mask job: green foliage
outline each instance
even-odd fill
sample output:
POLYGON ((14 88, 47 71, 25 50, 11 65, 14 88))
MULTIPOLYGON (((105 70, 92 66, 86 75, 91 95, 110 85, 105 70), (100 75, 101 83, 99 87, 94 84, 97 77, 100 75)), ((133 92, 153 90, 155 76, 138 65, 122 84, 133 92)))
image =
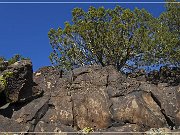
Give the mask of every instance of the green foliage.
POLYGON ((178 3, 174 3, 172 2, 177 2, 177 0, 166 0, 166 2, 169 2, 165 5, 166 9, 166 12, 162 13, 160 17, 161 21, 166 25, 169 27, 170 31, 175 33, 179 35, 177 36, 180 36, 180 14, 179 16, 180 10, 180 4, 178 3))
POLYGON ((0 92, 4 91, 7 86, 8 82, 7 79, 13 77, 14 73, 12 72, 5 72, 7 73, 2 73, 4 74, 0 76, 0 92))
POLYGON ((66 70, 85 65, 97 63, 103 66, 109 65, 113 65, 117 70, 121 70, 122 67, 129 66, 126 61, 130 60, 134 62, 134 65, 138 66, 156 64, 171 62, 175 55, 177 57, 177 51, 176 46, 179 40, 178 39, 177 34, 172 33, 167 25, 163 23, 161 18, 155 18, 148 12, 144 9, 141 10, 137 8, 132 11, 130 9, 126 9, 119 6, 117 6, 113 9, 107 9, 107 10, 103 7, 96 8, 91 6, 87 12, 80 8, 73 9, 72 14, 72 23, 66 22, 64 29, 60 28, 56 29, 51 29, 48 34, 53 51, 49 57, 52 63, 66 70), (170 58, 167 56, 172 56, 170 58))
POLYGON ((87 127, 86 127, 81 131, 85 134, 87 134, 93 132, 93 128, 87 127))
MULTIPOLYGON (((180 66, 180 14, 180 3, 172 3, 174 2, 178 2, 175 0, 166 0, 166 2, 170 2, 166 4, 166 12, 162 13, 160 17, 160 19, 163 25, 167 26, 171 34, 169 37, 170 39, 171 37, 173 43, 168 43, 172 45, 167 45, 165 50, 166 56, 169 62, 175 64, 176 66, 180 66)), ((168 38, 168 35, 167 36, 168 38)))
POLYGON ((6 79, 2 76, 0 76, 0 92, 1 92, 6 88, 7 84, 6 79))
POLYGON ((30 58, 25 58, 22 56, 18 54, 15 55, 11 58, 8 60, 8 65, 14 64, 14 63, 18 61, 23 60, 29 59, 30 58))
POLYGON ((6 79, 10 77, 13 77, 13 74, 15 73, 11 72, 7 72, 3 74, 3 77, 6 79))
POLYGON ((8 60, 7 61, 4 57, 0 57, 0 71, 4 71, 7 67, 9 65, 13 64, 18 61, 23 60, 27 60, 30 58, 26 58, 18 54, 15 55, 8 60))

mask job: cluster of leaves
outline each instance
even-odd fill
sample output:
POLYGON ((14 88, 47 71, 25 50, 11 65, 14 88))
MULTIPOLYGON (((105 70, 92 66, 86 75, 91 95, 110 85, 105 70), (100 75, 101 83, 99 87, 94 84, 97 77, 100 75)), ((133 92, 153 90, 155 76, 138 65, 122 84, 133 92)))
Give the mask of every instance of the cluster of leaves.
POLYGON ((159 18, 162 23, 166 26, 167 26, 168 30, 170 31, 171 35, 165 35, 168 37, 173 39, 173 40, 172 44, 169 40, 169 43, 165 49, 165 55, 167 56, 167 60, 174 64, 174 65, 179 67, 180 65, 180 14, 180 3, 172 3, 177 1, 176 0, 167 0, 165 1, 169 3, 166 4, 166 12, 163 12, 160 16, 159 18))
POLYGON ((92 133, 90 132, 94 132, 93 129, 94 128, 86 127, 82 130, 82 133, 87 134, 92 133))
POLYGON ((172 15, 176 17, 178 16, 180 5, 178 4, 170 4, 172 3, 166 5, 167 11, 165 12, 158 18, 153 17, 151 14, 144 9, 140 9, 136 8, 133 11, 117 6, 113 9, 107 9, 107 10, 103 7, 96 8, 91 6, 87 12, 80 8, 73 9, 72 14, 72 23, 65 22, 65 26, 63 30, 60 26, 57 30, 51 29, 48 34, 53 51, 50 56, 50 59, 53 64, 67 70, 77 67, 90 64, 100 64, 103 66, 109 65, 113 65, 116 69, 120 71, 123 67, 130 68, 130 65, 126 62, 130 60, 133 62, 133 68, 145 65, 168 63, 179 65, 180 60, 179 31, 179 17, 175 20, 172 19, 172 15))
POLYGON ((0 57, 0 71, 1 71, 5 70, 7 66, 12 64, 16 62, 22 60, 26 60, 30 58, 26 58, 18 54, 15 55, 9 59, 7 61, 5 57, 0 57))
POLYGON ((4 89, 5 89, 5 88, 7 85, 7 80, 6 82, 7 78, 13 77, 13 72, 7 72, 5 73, 4 74, 0 76, 0 82, 4 89))
POLYGON ((1 74, 0 79, 0 93, 4 90, 7 84, 6 80, 1 74))
POLYGON ((23 60, 27 60, 30 58, 26 58, 19 54, 15 54, 14 56, 7 60, 6 59, 5 57, 0 57, 0 62, 8 61, 6 62, 8 62, 8 65, 10 65, 18 61, 23 60))
POLYGON ((8 60, 8 65, 10 65, 16 62, 22 60, 26 60, 30 58, 26 58, 18 54, 17 54, 15 55, 11 58, 8 60))

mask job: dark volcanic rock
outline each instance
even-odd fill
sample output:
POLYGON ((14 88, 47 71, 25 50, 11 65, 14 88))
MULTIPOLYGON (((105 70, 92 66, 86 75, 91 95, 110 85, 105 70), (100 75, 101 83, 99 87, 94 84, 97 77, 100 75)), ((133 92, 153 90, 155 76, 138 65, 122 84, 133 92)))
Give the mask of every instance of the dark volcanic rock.
POLYGON ((73 125, 73 116, 72 103, 71 96, 69 94, 68 84, 69 84, 66 78, 60 78, 56 85, 58 87, 53 88, 51 94, 50 104, 52 105, 54 109, 51 110, 51 115, 47 117, 52 118, 54 119, 51 119, 55 122, 60 122, 66 125, 73 125))
POLYGON ((18 62, 17 62, 9 66, 7 70, 6 70, 1 74, 5 74, 7 72, 11 72, 13 73, 11 77, 7 78, 7 83, 8 83, 6 91, 8 100, 12 101, 10 102, 14 102, 18 101, 23 100, 31 96, 32 96, 32 91, 31 89, 33 85, 32 72, 32 63, 30 61, 26 60, 18 62))
POLYGON ((38 89, 34 86, 32 70, 32 65, 31 61, 27 60, 24 60, 16 62, 15 63, 7 67, 8 68, 1 73, 1 78, 3 78, 5 82, 5 86, 3 91, 2 91, 5 95, 6 101, 9 102, 13 103, 16 102, 24 102, 33 98, 34 97, 38 96, 42 91, 38 89))
POLYGON ((162 112, 165 116, 170 126, 173 127, 176 125, 176 126, 180 126, 177 121, 179 120, 177 119, 175 120, 176 115, 180 110, 180 90, 179 92, 180 86, 168 87, 167 88, 167 84, 163 83, 159 83, 158 85, 153 85, 143 82, 140 86, 139 88, 142 90, 147 91, 152 93, 152 97, 157 104, 158 104, 161 109, 162 112))
POLYGON ((140 91, 135 91, 137 92, 133 92, 124 97, 114 98, 113 101, 113 119, 116 121, 122 121, 126 123, 132 123, 137 124, 141 126, 143 126, 148 129, 148 127, 159 128, 163 126, 167 126, 167 124, 166 120, 161 112, 160 108, 156 103, 151 96, 151 94, 146 92, 140 91), (120 103, 122 104, 119 104, 120 103))
MULTIPOLYGON (((153 128, 157 129, 171 126, 170 132, 175 126, 176 128, 175 132, 180 125, 180 85, 178 84, 172 86, 168 83, 163 83, 160 80, 162 75, 167 75, 163 71, 149 74, 150 81, 146 81, 146 77, 144 71, 138 71, 136 77, 131 78, 124 75, 116 70, 111 66, 103 67, 98 65, 84 66, 65 73, 53 67, 43 67, 33 74, 31 62, 26 61, 22 61, 12 65, 0 74, 7 72, 12 72, 16 76, 11 76, 7 78, 8 83, 6 90, 12 90, 9 95, 3 91, 0 95, 1 101, 2 103, 6 95, 14 102, 10 104, 6 104, 0 108, 0 119, 2 119, 3 123, 0 127, 0 131, 12 131, 43 132, 44 135, 47 132, 81 132, 87 127, 93 128, 94 131, 99 132, 142 132, 147 131, 153 128), (156 78, 152 77, 156 74, 156 78), (8 125, 13 128, 6 127, 8 125), (16 131, 12 126, 16 127, 16 131)), ((178 75, 177 69, 175 75, 170 73, 169 75, 173 76, 178 75)), ((78 134, 76 133, 66 133, 69 134, 78 134)), ((104 135, 107 133, 99 133, 104 135)))
POLYGON ((94 129, 101 128, 106 128, 110 126, 111 124, 111 114, 109 110, 110 106, 110 103, 107 95, 105 91, 105 88, 101 87, 88 87, 87 85, 86 89, 90 91, 89 92, 85 91, 83 92, 84 89, 81 91, 73 94, 73 107, 75 118, 76 123, 78 127, 78 128, 82 129, 85 127, 93 127, 94 129))
MULTIPOLYGON (((12 121, 16 122, 16 124, 20 126, 21 125, 25 127, 26 127, 26 131, 32 132, 33 131, 34 131, 36 125, 44 115, 45 115, 49 108, 49 100, 50 100, 49 96, 44 96, 39 98, 32 100, 34 101, 23 103, 17 103, 13 104, 6 108, 2 110, 0 110, 0 114, 7 117, 12 121)), ((9 131, 7 130, 4 131, 9 132, 12 130, 9 131)))
POLYGON ((106 128, 110 126, 111 124, 111 114, 109 109, 111 104, 111 103, 108 96, 106 88, 108 79, 108 72, 104 68, 94 65, 96 66, 89 67, 88 71, 89 72, 82 70, 84 72, 79 73, 78 72, 79 76, 75 76, 77 77, 73 80, 71 87, 71 92, 72 100, 74 115, 75 126, 76 126, 81 129, 85 127, 92 127, 95 129, 102 128, 106 128))
POLYGON ((7 69, 8 65, 8 61, 0 61, 0 73, 7 69))
POLYGON ((54 87, 55 87, 56 82, 59 81, 59 80, 62 76, 62 71, 57 69, 58 68, 50 67, 52 66, 49 66, 41 68, 33 74, 33 79, 36 84, 40 87, 42 88, 45 93, 45 94, 50 95, 51 91, 50 90, 54 87))
POLYGON ((27 132, 28 130, 26 126, 25 125, 21 125, 19 124, 15 121, 11 119, 9 119, 5 117, 4 118, 1 114, 0 117, 0 122, 1 120, 0 128, 0 132, 27 132))
POLYGON ((122 134, 131 135, 136 135, 139 133, 135 133, 133 134, 133 132, 142 132, 146 131, 142 129, 144 128, 139 126, 140 125, 134 124, 126 124, 123 126, 117 127, 113 127, 106 129, 108 130, 102 131, 105 132, 110 132, 108 133, 103 133, 103 135, 108 135, 109 133, 113 135, 122 134))
POLYGON ((50 114, 48 114, 52 111, 48 111, 46 115, 38 122, 34 131, 37 132, 76 132, 73 128, 72 126, 68 126, 63 124, 58 121, 54 121, 53 119, 54 119, 53 115, 52 117, 49 117, 50 114), (45 118, 47 117, 50 119, 45 118))
POLYGON ((14 111, 12 116, 12 120, 13 119, 19 123, 23 123, 24 124, 30 121, 33 121, 33 119, 36 119, 43 116, 47 112, 49 107, 48 102, 49 104, 49 99, 51 99, 47 96, 46 96, 36 99, 29 103, 23 106, 20 106, 20 109, 14 111), (40 116, 41 114, 42 116, 40 116))
POLYGON ((147 81, 149 81, 154 84, 158 84, 159 82, 162 83, 167 83, 167 84, 172 86, 176 86, 180 84, 180 68, 178 67, 173 67, 171 68, 167 66, 162 66, 160 69, 160 71, 155 70, 150 72, 150 74, 149 72, 146 78, 147 78, 147 81))
POLYGON ((68 95, 69 91, 70 83, 68 79, 69 78, 62 78, 62 76, 61 71, 52 67, 45 67, 38 70, 38 71, 34 73, 34 80, 44 91, 44 95, 50 95, 51 97, 49 102, 54 109, 51 110, 51 114, 47 115, 46 118, 50 120, 48 121, 58 122, 58 123, 60 122, 66 125, 73 125, 73 118, 72 107, 71 96, 68 95))

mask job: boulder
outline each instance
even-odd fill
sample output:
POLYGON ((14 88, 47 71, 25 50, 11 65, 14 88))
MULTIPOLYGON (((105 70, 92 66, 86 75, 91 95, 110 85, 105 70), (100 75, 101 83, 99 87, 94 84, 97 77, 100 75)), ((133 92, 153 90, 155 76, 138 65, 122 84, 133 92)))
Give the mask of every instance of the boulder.
MULTIPOLYGON (((21 61, 15 62, 15 63, 7 67, 7 69, 2 72, 0 77, 1 79, 1 84, 5 85, 4 86, 3 93, 5 93, 5 97, 7 102, 12 102, 10 103, 19 102, 24 102, 24 101, 36 96, 40 94, 42 91, 36 89, 35 87, 33 88, 34 85, 33 80, 32 68, 32 64, 30 60, 23 60, 21 61)), ((2 85, 0 85, 1 86, 0 88, 2 93, 2 85)))
MULTIPOLYGON (((163 83, 157 79, 161 76, 158 72, 152 73, 152 81, 154 80, 155 84, 145 80, 144 71, 138 72, 138 76, 134 78, 127 77, 123 74, 119 72, 112 66, 103 67, 98 65, 94 65, 86 66, 74 69, 71 71, 63 73, 62 70, 57 69, 54 67, 44 67, 32 74, 32 65, 30 61, 20 61, 6 68, 1 74, 8 82, 6 88, 2 84, 3 80, 1 77, 0 110, 0 118, 3 123, 0 127, 0 131, 10 131, 41 132, 46 135, 46 132, 54 132, 66 134, 81 134, 85 129, 92 128, 95 132, 99 132, 103 135, 109 132, 114 132, 114 134, 118 134, 118 132, 123 132, 127 134, 130 132, 144 132, 154 128, 168 128, 171 132, 178 130, 180 122, 180 93, 180 85, 169 85, 169 83, 163 83), (12 101, 10 102, 6 102, 6 98, 12 101), (17 127, 15 131, 12 126, 17 127), (157 78, 153 79, 154 74, 157 78), (12 90, 12 93, 6 92, 12 90), (6 127, 8 125, 13 128, 6 127)), ((90 133, 95 135, 99 133, 90 133)))
POLYGON ((9 119, 1 115, 0 116, 0 122, 1 120, 0 128, 0 132, 27 132, 28 130, 26 126, 25 125, 21 125, 19 124, 15 121, 11 119, 9 119))
POLYGON ((43 89, 43 90, 46 95, 50 95, 51 91, 52 88, 55 87, 56 82, 62 77, 62 70, 60 70, 51 66, 45 66, 47 67, 43 67, 38 70, 34 73, 33 74, 33 79, 36 84, 42 89, 43 89))
POLYGON ((180 86, 174 86, 168 87, 167 83, 160 83, 157 85, 149 84, 145 82, 142 82, 139 88, 140 89, 144 91, 150 92, 152 93, 152 97, 157 104, 158 104, 161 109, 161 111, 164 115, 168 122, 169 126, 174 127, 176 125, 177 127, 180 126, 178 121, 178 113, 180 111, 179 107, 180 109, 180 86))
POLYGON ((72 107, 71 96, 68 95, 69 91, 70 83, 67 77, 62 78, 62 74, 61 71, 53 67, 43 67, 34 73, 34 80, 38 86, 42 88, 44 91, 44 95, 48 95, 51 97, 49 102, 54 109, 51 110, 51 114, 50 114, 45 118, 49 119, 49 123, 51 120, 55 122, 60 122, 66 125, 73 125, 73 118, 72 107))
POLYGON ((55 117, 58 115, 53 115, 54 113, 54 111, 51 107, 44 116, 37 124, 35 128, 34 132, 77 132, 72 128, 74 127, 70 126, 64 124, 57 120, 58 117, 55 117))
POLYGON ((83 88, 80 95, 78 92, 73 94, 72 103, 73 101, 73 109, 75 118, 74 118, 78 128, 82 129, 86 127, 91 127, 95 129, 100 128, 106 128, 110 126, 111 124, 111 114, 109 110, 110 106, 110 103, 109 103, 107 94, 103 91, 105 91, 105 88, 101 87, 102 88, 96 87, 90 89, 87 85, 87 89, 89 89, 89 92, 83 92, 83 88))
MULTIPOLYGON (((77 126, 77 128, 82 129, 86 127, 91 127, 95 129, 102 128, 106 128, 111 125, 111 113, 109 109, 111 104, 107 93, 106 87, 108 79, 108 73, 104 68, 96 66, 91 66, 93 67, 88 67, 90 68, 88 72, 83 70, 82 69, 83 72, 78 74, 73 80, 70 90, 70 93, 72 97, 72 103, 73 107, 74 117, 75 126, 77 126)), ((78 73, 74 71, 74 74, 78 73)))
POLYGON ((72 107, 73 109, 72 103, 72 99, 70 95, 69 94, 68 84, 69 84, 66 78, 60 78, 58 82, 57 80, 56 87, 52 89, 50 103, 55 108, 51 111, 51 115, 49 117, 53 118, 52 120, 55 122, 60 122, 65 125, 72 126, 73 124, 73 112, 72 107))
POLYGON ((106 87, 108 95, 110 98, 115 97, 122 95, 127 94, 126 87, 126 83, 125 85, 126 79, 126 77, 115 69, 113 66, 107 66, 106 68, 105 66, 105 71, 106 69, 108 74, 107 79, 107 83, 106 87))
POLYGON ((16 122, 20 124, 27 125, 29 128, 28 132, 29 130, 30 132, 34 131, 34 129, 36 125, 43 116, 45 115, 49 108, 49 98, 50 100, 49 96, 43 96, 45 97, 38 98, 27 104, 22 104, 22 106, 15 105, 13 110, 14 110, 12 117, 12 119, 16 121, 16 122))
POLYGON ((160 108, 150 95, 152 94, 147 92, 141 91, 137 91, 133 92, 124 97, 122 97, 111 99, 113 100, 113 104, 112 108, 113 112, 113 119, 116 121, 122 121, 126 123, 137 124, 144 127, 148 129, 150 127, 159 128, 167 125, 166 119, 165 119, 163 114, 161 112, 160 108), (120 103, 122 104, 119 104, 120 103))
MULTIPOLYGON (((55 102, 51 102, 56 100, 52 98, 49 103, 49 108, 45 115, 41 118, 38 122, 35 127, 34 132, 40 132, 44 134, 46 134, 46 132, 57 132, 54 134, 71 135, 76 135, 79 133, 74 133, 78 131, 74 129, 73 124, 73 117, 71 111, 73 110, 69 110, 67 105, 69 104, 65 102, 63 104, 61 101, 63 100, 60 100, 60 102, 58 100, 55 102), (60 103, 58 104, 57 104, 58 102, 60 103), (64 106, 65 108, 62 107, 64 106), (59 105, 61 106, 58 106, 59 105)), ((59 99, 61 99, 62 98, 60 96, 59 99)), ((70 109, 72 109, 71 107, 70 109)))
MULTIPOLYGON (((50 101, 55 108, 51 110, 51 114, 46 118, 51 118, 56 123, 59 121, 62 125, 71 126, 75 129, 81 130, 85 127, 91 127, 96 130, 101 129, 106 129, 109 127, 113 127, 114 121, 126 124, 134 124, 142 127, 147 130, 151 127, 158 127, 166 126, 170 124, 159 103, 155 97, 151 89, 157 89, 158 85, 149 84, 138 79, 126 78, 124 75, 117 71, 111 66, 106 67, 102 67, 98 65, 92 65, 78 68, 71 71, 61 78, 58 70, 57 75, 53 74, 55 68, 48 68, 50 73, 53 73, 48 75, 42 75, 47 72, 39 73, 35 76, 37 80, 40 76, 41 80, 42 80, 43 76, 46 76, 43 81, 38 83, 41 86, 47 85, 46 86, 45 90, 50 91, 51 98, 50 101), (134 104, 138 104, 138 110, 134 109, 134 104), (144 85, 143 84, 148 85, 152 88, 141 87, 144 85), (54 87, 48 87, 47 81, 54 87), (54 79, 50 79, 51 74, 54 79), (128 109, 130 112, 123 111, 128 109), (140 112, 142 107, 143 112, 140 112), (128 104, 130 106, 124 106, 128 104), (130 104, 127 103, 134 103, 130 104)), ((166 86, 162 86, 163 88, 166 86)), ((122 124, 120 127, 124 125, 122 124)))
POLYGON ((7 69, 8 65, 8 61, 1 61, 0 59, 0 73, 3 71, 7 69))

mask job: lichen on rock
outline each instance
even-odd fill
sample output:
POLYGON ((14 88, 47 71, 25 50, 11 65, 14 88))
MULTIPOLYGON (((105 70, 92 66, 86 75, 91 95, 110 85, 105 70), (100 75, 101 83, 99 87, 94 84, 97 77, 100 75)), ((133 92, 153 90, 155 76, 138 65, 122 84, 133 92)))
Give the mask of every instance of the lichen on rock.
POLYGON ((7 84, 6 80, 3 76, 2 74, 0 77, 0 92, 4 91, 5 88, 7 84))
POLYGON ((0 77, 0 92, 4 91, 6 88, 8 84, 8 83, 7 79, 11 77, 13 77, 13 72, 8 72, 10 71, 6 72, 2 75, 0 77))

